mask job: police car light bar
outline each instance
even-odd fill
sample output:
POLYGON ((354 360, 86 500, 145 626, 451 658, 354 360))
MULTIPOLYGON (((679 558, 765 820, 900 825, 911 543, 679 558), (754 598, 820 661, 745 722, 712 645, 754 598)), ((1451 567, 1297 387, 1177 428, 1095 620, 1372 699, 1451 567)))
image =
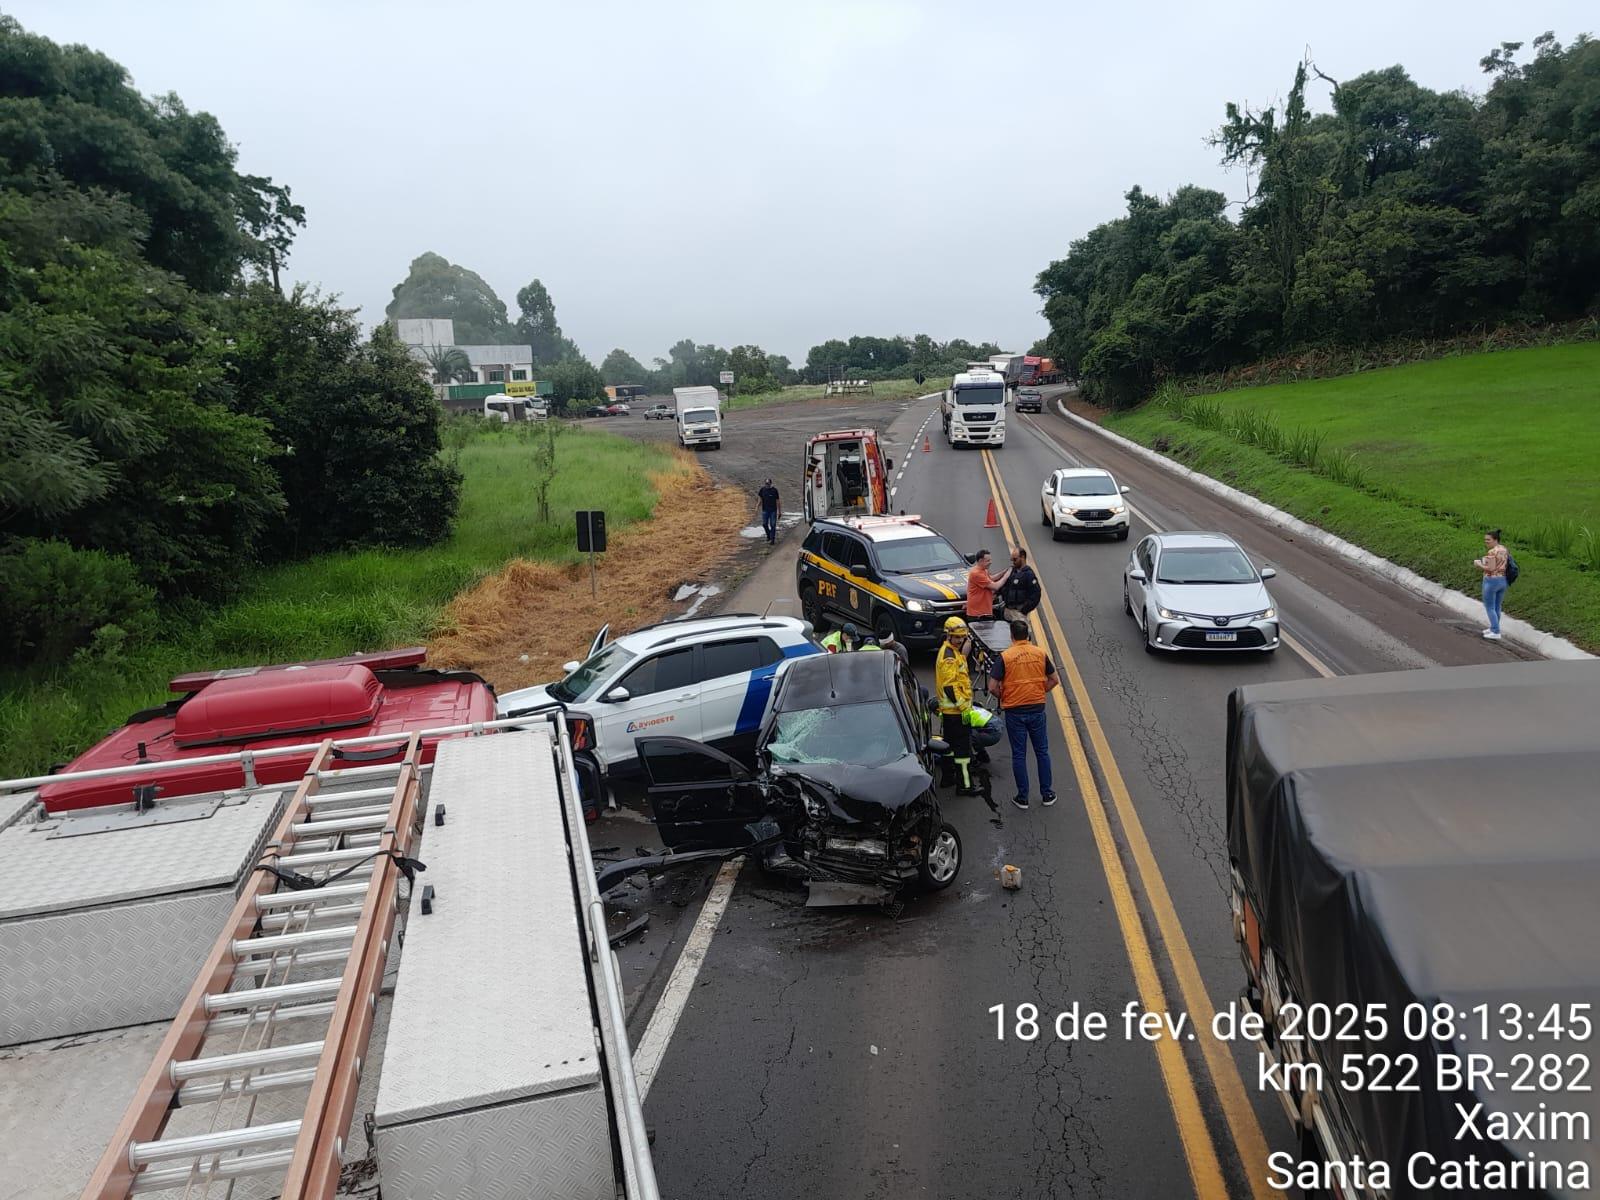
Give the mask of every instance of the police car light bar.
POLYGON ((885 514, 865 517, 848 517, 842 522, 849 527, 859 530, 887 525, 898 525, 921 524, 921 517, 917 514, 904 514, 894 515, 885 514))

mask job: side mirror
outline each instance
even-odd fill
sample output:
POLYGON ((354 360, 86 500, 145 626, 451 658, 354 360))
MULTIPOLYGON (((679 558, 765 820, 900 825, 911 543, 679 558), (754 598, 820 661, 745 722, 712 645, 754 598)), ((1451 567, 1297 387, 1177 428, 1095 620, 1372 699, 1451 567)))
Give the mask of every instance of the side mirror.
POLYGON ((935 755, 943 755, 949 753, 950 749, 949 743, 941 737, 931 737, 926 744, 927 751, 935 755))
POLYGON ((885 472, 894 471, 894 460, 891 458, 885 458, 885 472))
POLYGON ((1127 577, 1132 580, 1142 582, 1146 580, 1147 576, 1143 569, 1136 566, 1131 569, 1127 572, 1127 577))
POLYGON ((1274 567, 1269 566, 1261 568, 1260 575, 1263 580, 1269 580, 1276 577, 1277 573, 1274 567))
POLYGON ((603 697, 604 702, 611 703, 622 703, 628 701, 631 697, 629 691, 624 687, 618 686, 609 690, 603 697))
POLYGON ((569 675, 578 670, 581 664, 578 660, 573 660, 563 664, 562 670, 564 675, 569 675))
POLYGON ((1131 490, 1129 486, 1125 485, 1121 485, 1119 489, 1121 494, 1128 494, 1131 490))
POLYGON ((1055 495, 1056 491, 1055 486, 1053 481, 1047 482, 1044 488, 1044 493, 1048 495, 1055 495))
POLYGON ((972 553, 963 555, 964 559, 970 564, 976 563, 978 556, 977 551, 972 553))

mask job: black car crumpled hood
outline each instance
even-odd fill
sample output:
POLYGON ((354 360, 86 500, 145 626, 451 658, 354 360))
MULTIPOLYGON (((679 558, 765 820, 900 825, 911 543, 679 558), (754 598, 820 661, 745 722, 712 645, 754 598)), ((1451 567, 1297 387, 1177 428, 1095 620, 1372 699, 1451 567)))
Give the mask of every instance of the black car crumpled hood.
POLYGON ((827 808, 832 819, 844 824, 886 828, 900 812, 916 803, 927 793, 933 781, 916 756, 909 755, 895 762, 874 768, 842 764, 773 764, 770 774, 776 780, 789 778, 814 785, 807 790, 827 808))

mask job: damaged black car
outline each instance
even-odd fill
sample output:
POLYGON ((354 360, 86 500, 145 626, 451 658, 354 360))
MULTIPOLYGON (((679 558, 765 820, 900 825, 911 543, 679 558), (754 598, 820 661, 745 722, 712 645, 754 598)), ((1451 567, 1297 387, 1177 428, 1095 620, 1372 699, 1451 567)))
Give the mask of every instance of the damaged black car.
POLYGON ((910 883, 935 891, 948 887, 959 873, 963 848, 956 830, 943 819, 934 784, 934 759, 948 748, 929 734, 930 724, 922 694, 912 673, 891 653, 860 652, 809 656, 792 660, 780 671, 758 735, 754 772, 725 754, 687 738, 643 736, 635 745, 648 782, 647 794, 661 838, 673 852, 758 849, 768 870, 807 882, 810 905, 884 902, 910 883))

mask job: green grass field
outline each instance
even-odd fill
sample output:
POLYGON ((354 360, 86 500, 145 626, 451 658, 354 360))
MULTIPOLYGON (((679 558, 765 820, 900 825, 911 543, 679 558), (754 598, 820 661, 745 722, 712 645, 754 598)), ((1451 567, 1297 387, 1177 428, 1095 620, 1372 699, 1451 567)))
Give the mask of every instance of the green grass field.
POLYGON ((1171 405, 1155 403, 1107 419, 1107 426, 1427 576, 1475 596, 1478 576, 1472 566, 1484 527, 1500 526, 1524 573, 1508 596, 1507 611, 1594 649, 1600 649, 1600 390, 1600 344, 1582 343, 1456 357, 1317 381, 1245 389, 1171 405))
POLYGON ((109 660, 82 661, 55 673, 0 676, 0 778, 32 773, 71 756, 140 708, 165 700, 167 680, 183 671, 333 656, 427 640, 439 611, 452 597, 515 556, 557 561, 577 559, 571 515, 576 509, 604 508, 611 530, 649 516, 656 498, 649 475, 673 467, 673 455, 663 447, 584 429, 567 428, 558 442, 558 472, 550 490, 551 523, 538 523, 528 480, 533 431, 527 427, 479 426, 464 432, 451 430, 463 476, 461 508, 452 538, 430 549, 330 555, 260 571, 234 600, 214 609, 191 606, 166 614, 162 639, 109 660))
MULTIPOLYGON (((863 402, 878 401, 891 402, 914 398, 948 386, 948 378, 930 377, 925 383, 920 385, 909 379, 874 381, 872 393, 851 394, 863 402)), ((817 400, 825 398, 826 386, 821 384, 803 384, 786 387, 778 391, 734 397, 728 407, 733 410, 780 402, 817 400)))

